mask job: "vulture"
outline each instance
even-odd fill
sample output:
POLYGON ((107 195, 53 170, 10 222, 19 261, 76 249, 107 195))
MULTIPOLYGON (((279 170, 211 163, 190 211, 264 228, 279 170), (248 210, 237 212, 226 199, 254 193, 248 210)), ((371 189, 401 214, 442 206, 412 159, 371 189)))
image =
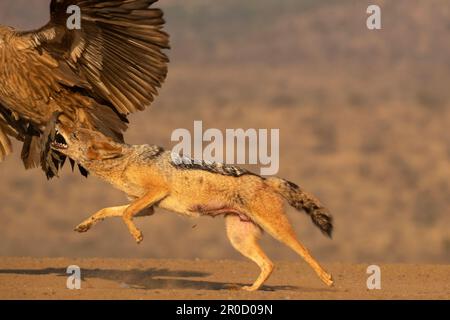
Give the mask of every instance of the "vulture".
MULTIPOLYGON (((159 0, 52 0, 50 4, 50 21, 40 29, 29 31, 18 31, 10 27, 0 25, 0 161, 12 152, 11 137, 23 142, 21 157, 26 168, 41 167, 48 178, 56 177, 66 158, 50 148, 50 142, 57 137, 55 126, 56 121, 71 126, 79 126, 98 131, 118 141, 123 141, 123 134, 127 127, 127 116, 131 113, 144 109, 152 103, 167 74, 168 57, 165 52, 169 47, 169 35, 163 30, 164 22, 162 10, 151 6, 159 0), (69 28, 68 19, 73 17, 69 7, 79 9, 80 28, 69 28)), ((81 174, 87 175, 86 171, 80 167, 81 174)), ((70 159, 73 168, 74 161, 70 159)))

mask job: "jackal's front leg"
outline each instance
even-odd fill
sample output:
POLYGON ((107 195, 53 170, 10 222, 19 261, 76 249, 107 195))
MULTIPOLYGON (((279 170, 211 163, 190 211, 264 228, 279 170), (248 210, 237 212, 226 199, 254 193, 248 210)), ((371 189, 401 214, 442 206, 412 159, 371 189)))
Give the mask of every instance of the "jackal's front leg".
MULTIPOLYGON (((81 233, 86 232, 96 224, 101 221, 107 218, 114 217, 122 217, 125 211, 130 205, 124 205, 122 206, 105 208, 97 212, 93 215, 78 225, 74 230, 81 233)), ((141 211, 137 216, 149 216, 155 212, 152 206, 141 211)))
POLYGON ((136 227, 132 220, 139 212, 148 207, 153 206, 157 202, 161 200, 168 195, 166 190, 159 190, 157 191, 151 191, 142 197, 132 202, 125 210, 122 216, 123 220, 128 227, 129 231, 136 241, 138 243, 142 242, 143 238, 142 232, 136 227))

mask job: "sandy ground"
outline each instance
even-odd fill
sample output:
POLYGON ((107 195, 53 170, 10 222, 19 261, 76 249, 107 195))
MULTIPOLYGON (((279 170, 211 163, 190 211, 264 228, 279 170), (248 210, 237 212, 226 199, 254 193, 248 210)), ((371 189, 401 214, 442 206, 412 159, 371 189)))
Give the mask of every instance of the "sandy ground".
POLYGON ((336 263, 327 264, 326 267, 333 272, 337 284, 332 288, 325 287, 304 263, 279 262, 275 271, 263 290, 252 293, 236 290, 234 286, 250 283, 257 275, 257 268, 250 263, 237 261, 175 260, 85 259, 49 258, 0 258, 0 299, 7 299, 450 299, 450 265, 404 265, 398 264, 380 265, 382 272, 382 290, 367 290, 366 285, 367 276, 366 271, 367 265, 344 264, 336 263), (82 273, 82 290, 70 290, 66 288, 67 275, 66 268, 70 265, 79 265, 82 273))

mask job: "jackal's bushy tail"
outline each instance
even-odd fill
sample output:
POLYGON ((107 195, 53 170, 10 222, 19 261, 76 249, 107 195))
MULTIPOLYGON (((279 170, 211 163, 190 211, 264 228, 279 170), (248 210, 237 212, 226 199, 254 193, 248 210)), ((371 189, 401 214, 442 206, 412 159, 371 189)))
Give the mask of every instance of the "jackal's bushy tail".
POLYGON ((314 224, 326 235, 331 238, 333 229, 333 224, 332 217, 324 206, 312 195, 302 190, 300 187, 293 183, 283 179, 275 177, 266 179, 267 184, 273 188, 278 193, 284 197, 288 202, 292 206, 298 210, 304 210, 311 218, 314 224))

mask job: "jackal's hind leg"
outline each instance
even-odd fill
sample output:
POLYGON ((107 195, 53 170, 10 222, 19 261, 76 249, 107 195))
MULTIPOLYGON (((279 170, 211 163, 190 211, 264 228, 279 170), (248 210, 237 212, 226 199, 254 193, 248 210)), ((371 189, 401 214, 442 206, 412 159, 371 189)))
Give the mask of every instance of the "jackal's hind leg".
POLYGON ((319 277, 326 285, 331 286, 333 285, 333 280, 331 275, 313 258, 308 249, 301 244, 296 238, 294 231, 284 212, 281 210, 271 210, 270 215, 262 216, 261 214, 259 222, 263 229, 279 241, 283 243, 295 251, 299 255, 309 264, 319 277))
POLYGON ((259 238, 261 234, 261 230, 252 221, 244 221, 237 215, 227 215, 225 219, 226 221, 226 228, 228 237, 233 247, 243 255, 256 263, 261 268, 261 273, 255 282, 250 286, 244 286, 242 290, 253 291, 258 290, 271 274, 274 267, 272 263, 262 250, 258 243, 259 238))

